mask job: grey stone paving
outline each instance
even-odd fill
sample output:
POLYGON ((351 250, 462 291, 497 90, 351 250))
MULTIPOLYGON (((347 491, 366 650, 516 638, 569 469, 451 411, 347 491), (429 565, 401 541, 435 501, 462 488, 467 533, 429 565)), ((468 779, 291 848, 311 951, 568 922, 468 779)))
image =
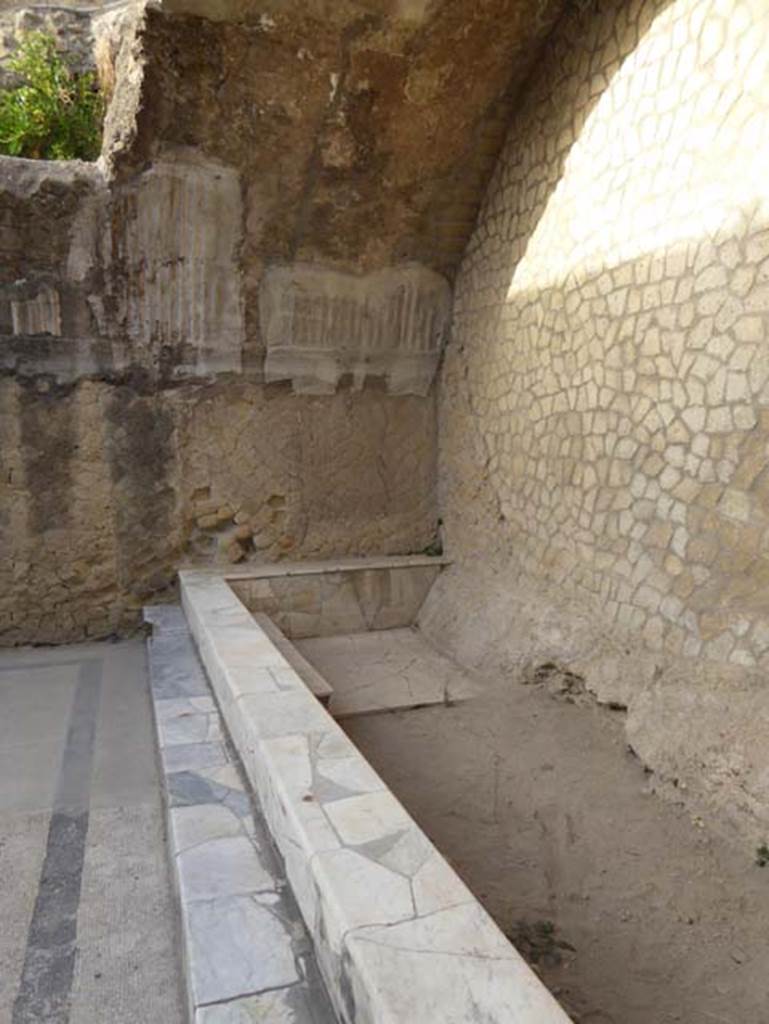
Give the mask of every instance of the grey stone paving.
POLYGON ((184 1013, 172 888, 168 870, 143 641, 0 652, 0 951, 0 1024, 131 1024, 150 1021, 182 1024, 184 1013))
POLYGON ((236 755, 226 736, 220 716, 183 616, 175 606, 154 606, 144 612, 154 631, 148 643, 151 685, 168 802, 169 837, 180 898, 188 996, 196 1024, 237 1024, 254 1021, 284 1024, 330 1024, 337 1021, 319 974, 310 937, 305 929, 261 813, 249 793, 236 755))

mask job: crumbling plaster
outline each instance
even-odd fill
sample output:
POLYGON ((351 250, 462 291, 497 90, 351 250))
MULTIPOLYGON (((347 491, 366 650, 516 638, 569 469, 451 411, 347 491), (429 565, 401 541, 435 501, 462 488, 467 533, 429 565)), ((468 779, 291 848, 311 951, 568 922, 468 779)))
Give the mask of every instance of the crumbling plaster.
MULTIPOLYGON (((504 0, 482 3, 297 3, 251 5, 95 4, 91 24, 93 62, 110 94, 102 159, 95 165, 1 160, 2 261, 0 267, 0 370, 2 378, 2 593, 0 636, 7 642, 62 640, 117 631, 135 621, 140 604, 168 587, 179 562, 420 551, 435 538, 435 401, 430 385, 446 335, 450 281, 502 137, 516 89, 558 10, 553 0, 535 6, 504 0), (275 279, 292 282, 269 361, 262 299, 275 279), (303 321, 285 311, 312 310, 303 321), (317 308, 323 329, 313 336, 317 308)), ((87 62, 85 13, 16 16, 15 27, 36 22, 53 28, 87 62)))
POLYGON ((0 456, 0 633, 5 642, 60 642, 73 636, 101 636, 131 627, 144 604, 173 585, 179 564, 241 561, 421 550, 434 532, 434 407, 432 401, 413 396, 394 397, 379 389, 299 400, 285 387, 266 389, 245 381, 189 382, 159 391, 132 380, 122 383, 84 380, 62 386, 40 377, 0 379, 0 427, 4 439, 0 456))
POLYGON ((612 0, 600 3, 422 0, 321 3, 238 0, 168 0, 100 8, 93 21, 94 60, 112 95, 99 165, 0 163, 0 423, 0 638, 9 643, 104 635, 135 623, 140 605, 168 587, 179 563, 413 551, 431 542, 439 514, 453 567, 442 574, 422 613, 422 628, 466 664, 492 671, 518 671, 528 662, 556 660, 580 673, 603 704, 627 708, 628 741, 662 781, 676 782, 745 831, 766 827, 769 792, 758 756, 768 735, 761 676, 769 663, 767 535, 767 230, 767 10, 762 0, 612 0), (450 285, 454 284, 453 329, 441 375, 438 430, 431 381, 446 337, 450 285), (472 233, 481 197, 508 125, 509 133, 472 233))

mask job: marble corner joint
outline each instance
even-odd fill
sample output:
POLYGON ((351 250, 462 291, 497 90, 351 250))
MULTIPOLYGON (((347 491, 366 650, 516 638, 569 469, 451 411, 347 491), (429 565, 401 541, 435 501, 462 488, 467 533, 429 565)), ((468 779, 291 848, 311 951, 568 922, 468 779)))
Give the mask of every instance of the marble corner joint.
POLYGON ((568 1024, 568 1017, 478 902, 257 623, 222 576, 192 570, 180 572, 182 605, 199 653, 250 782, 256 792, 271 835, 284 861, 286 876, 313 942, 315 956, 338 1016, 346 1024, 480 1024, 568 1024))
POLYGON ((266 382, 291 380, 296 393, 327 394, 335 391, 342 376, 351 375, 354 389, 361 389, 367 377, 385 378, 390 393, 426 395, 434 376, 448 329, 451 312, 451 289, 445 278, 423 266, 411 264, 358 275, 305 264, 269 267, 261 280, 259 304, 261 331, 266 344, 265 375, 266 382))
POLYGON ((249 1020, 290 1021, 300 1024, 336 1024, 337 1020, 316 963, 310 936, 304 927, 265 822, 244 783, 236 754, 232 750, 180 606, 164 605, 145 608, 145 619, 153 628, 148 644, 151 689, 166 798, 169 850, 182 918, 184 972, 191 1024, 229 1024, 249 1020))

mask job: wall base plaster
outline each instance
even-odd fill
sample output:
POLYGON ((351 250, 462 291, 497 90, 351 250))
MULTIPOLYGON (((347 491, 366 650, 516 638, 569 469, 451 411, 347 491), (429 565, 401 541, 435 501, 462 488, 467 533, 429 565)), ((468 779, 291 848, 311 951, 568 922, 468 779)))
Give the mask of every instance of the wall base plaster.
POLYGON ((314 398, 293 396, 287 386, 264 387, 240 380, 165 388, 90 380, 60 386, 45 377, 29 379, 0 378, 0 430, 5 440, 0 451, 0 642, 61 642, 120 631, 138 623, 142 604, 168 591, 180 561, 194 560, 197 564, 267 562, 289 558, 421 551, 434 538, 434 408, 432 399, 390 396, 377 389, 314 398))
POLYGON ((430 640, 466 667, 488 677, 507 677, 510 686, 522 685, 542 666, 553 666, 581 677, 589 694, 611 714, 623 717, 628 745, 649 771, 649 789, 674 802, 685 802, 700 821, 752 851, 769 832, 769 779, 764 752, 769 748, 769 707, 764 676, 758 671, 648 650, 634 631, 608 624, 599 603, 586 601, 558 582, 528 578, 500 555, 488 561, 472 559, 449 566, 436 580, 420 613, 419 626, 430 640))

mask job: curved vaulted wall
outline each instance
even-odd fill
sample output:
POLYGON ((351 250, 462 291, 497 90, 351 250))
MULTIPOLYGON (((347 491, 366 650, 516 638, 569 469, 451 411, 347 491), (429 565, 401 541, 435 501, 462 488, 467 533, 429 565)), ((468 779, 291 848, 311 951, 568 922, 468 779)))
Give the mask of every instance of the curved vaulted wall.
POLYGON ((457 278, 453 330, 440 383, 440 501, 449 553, 458 565, 443 578, 424 622, 469 662, 500 667, 528 659, 564 660, 579 668, 604 701, 629 706, 629 741, 648 762, 674 778, 688 778, 735 811, 766 820, 769 792, 758 756, 769 732, 762 673, 769 664, 769 212, 769 64, 769 8, 759 0, 606 0, 563 18, 525 91, 457 278))

